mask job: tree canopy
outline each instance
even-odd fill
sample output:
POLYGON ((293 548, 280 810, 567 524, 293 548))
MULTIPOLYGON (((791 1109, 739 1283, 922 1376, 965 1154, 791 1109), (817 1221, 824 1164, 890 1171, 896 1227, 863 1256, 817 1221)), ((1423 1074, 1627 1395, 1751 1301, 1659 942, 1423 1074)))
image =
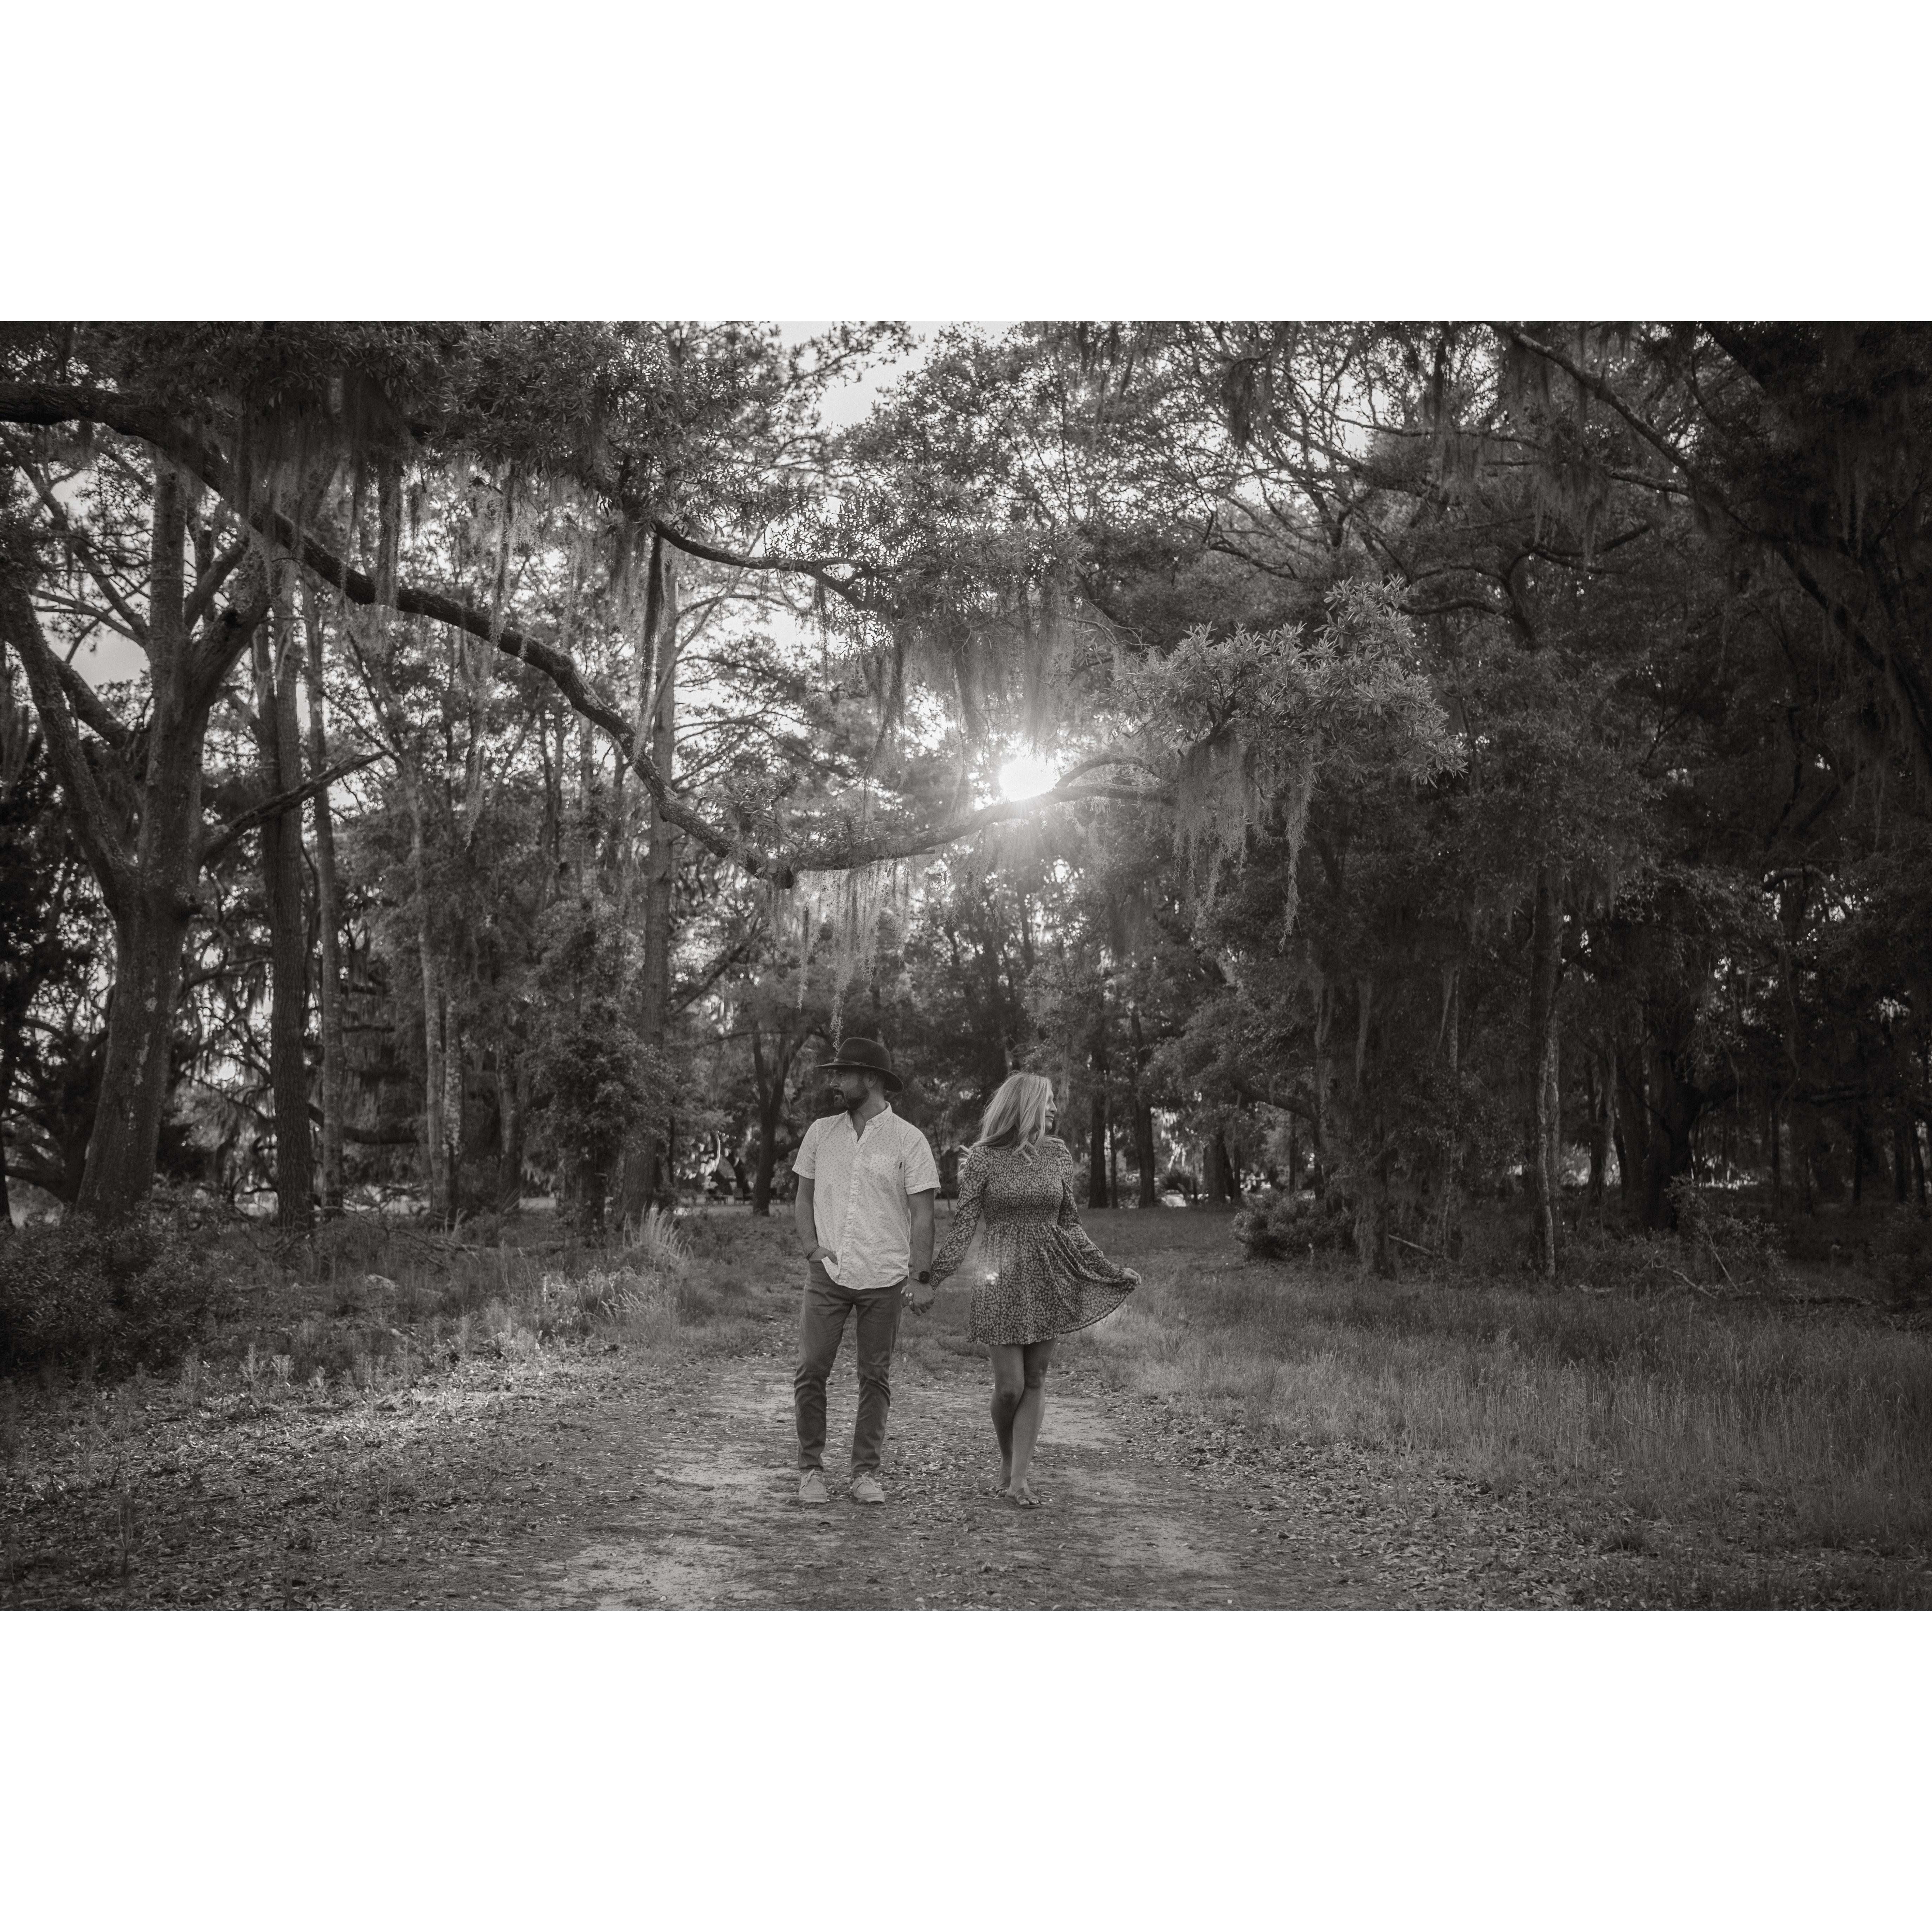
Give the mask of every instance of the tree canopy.
POLYGON ((1658 1227, 1701 1184, 1751 1180, 1793 1212, 1879 1187, 1922 1206, 1932 1078, 1932 646, 1927 613, 1932 332, 1913 326, 1064 323, 936 333, 854 325, 802 342, 742 325, 44 325, 0 331, 0 1129, 14 1188, 112 1219, 164 1180, 272 1196, 290 1226, 394 1188, 439 1217, 510 1212, 534 1191, 596 1226, 722 1172, 766 1208, 819 1094, 813 1070, 842 1031, 879 1034, 911 1074, 904 1104, 944 1148, 1014 1068, 1052 1073, 1093 1200, 1277 1188, 1383 1271, 1454 1246, 1472 1199, 1520 1198, 1534 1264, 1558 1269, 1567 1199, 1658 1227), (829 428, 825 399, 857 371, 896 369, 862 421, 829 428))

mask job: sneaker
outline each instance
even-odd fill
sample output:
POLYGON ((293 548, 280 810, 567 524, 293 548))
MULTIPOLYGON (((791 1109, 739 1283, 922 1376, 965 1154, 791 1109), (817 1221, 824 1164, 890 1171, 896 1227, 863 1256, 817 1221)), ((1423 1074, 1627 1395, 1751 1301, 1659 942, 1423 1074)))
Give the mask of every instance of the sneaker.
POLYGON ((850 1484, 848 1492, 850 1501, 862 1504, 878 1505, 886 1502, 886 1496, 882 1486, 874 1475, 868 1472, 856 1474, 850 1484))
POLYGON ((805 1472, 800 1480, 798 1500, 801 1504, 818 1505, 829 1504, 830 1497, 821 1471, 813 1468, 805 1472))

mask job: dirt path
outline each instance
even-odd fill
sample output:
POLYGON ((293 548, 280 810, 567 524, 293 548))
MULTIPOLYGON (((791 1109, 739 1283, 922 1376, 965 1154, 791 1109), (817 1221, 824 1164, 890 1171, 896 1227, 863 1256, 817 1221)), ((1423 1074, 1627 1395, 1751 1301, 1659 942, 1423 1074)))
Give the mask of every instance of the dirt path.
POLYGON ((791 1411, 793 1300, 770 1292, 752 1303, 728 1353, 613 1343, 470 1360, 388 1395, 327 1396, 268 1384, 187 1400, 178 1390, 122 1398, 112 1433, 50 1417, 0 1485, 0 1607, 1351 1609, 1564 1604, 1577 1553, 1460 1484, 1348 1446, 1253 1443, 1166 1402, 1113 1387, 1078 1337, 1054 1371, 1035 1474, 1046 1506, 1022 1513, 997 1498, 985 1362, 964 1344, 959 1308, 912 1328, 896 1361, 884 1509, 846 1502, 842 1465, 857 1397, 849 1346, 830 1388, 830 1506, 797 1505, 791 1411))
MULTIPOLYGON (((1185 1298, 1167 1297, 1168 1322, 1124 1340, 1106 1328, 1070 1338, 1054 1367, 1036 1477, 1047 1507, 1020 1513, 994 1497, 986 1364, 966 1339, 968 1291, 950 1283, 929 1316, 902 1326, 886 1459, 886 1507, 864 1510, 838 1494, 857 1391, 849 1342, 830 1387, 831 1506, 796 1505, 790 1384, 797 1318, 795 1258, 781 1224, 698 1226, 690 1283, 674 1314, 552 1337, 465 1322, 464 1336, 390 1328, 401 1351, 382 1373, 279 1380, 270 1343, 170 1382, 0 1391, 0 1608, 1427 1608, 1873 1603, 1879 1552, 1795 1548, 1771 1555, 1706 1526, 1631 1525, 1558 1486, 1479 1480, 1447 1456, 1341 1437, 1331 1426, 1286 1430, 1234 1402, 1203 1400, 1189 1378, 1185 1298)), ((1205 1216, 1124 1215, 1102 1229, 1106 1244, 1154 1280, 1226 1267, 1226 1229, 1205 1216)), ((365 1309, 340 1316, 358 1334, 372 1318, 365 1309)))
MULTIPOLYGON (((938 1373, 901 1362, 883 1476, 890 1500, 883 1509, 848 1503, 837 1475, 830 1508, 807 1510, 795 1502, 789 1363, 769 1358, 711 1364, 687 1394, 675 1434, 607 1407, 599 1424, 645 1444, 637 1502, 608 1517, 580 1546, 533 1576, 518 1603, 595 1608, 1364 1608, 1388 1600, 1382 1590, 1353 1576, 1335 1552, 1310 1550, 1288 1526, 1300 1515, 1266 1489, 1229 1495, 1180 1472, 1133 1441, 1124 1404, 1078 1375, 1060 1378, 1048 1406, 1037 1466, 1046 1508, 1018 1511, 992 1494, 992 1438, 980 1384, 967 1363, 938 1373)), ((830 1434, 835 1447, 848 1438, 856 1390, 849 1372, 833 1379, 830 1434)))
POLYGON ((1046 1506, 1022 1513, 997 1498, 985 1360, 965 1340, 966 1294, 949 1288, 931 1316, 903 1328, 884 1471, 888 1504, 866 1510, 842 1494, 856 1388, 849 1341, 830 1388, 830 1508, 796 1504, 790 1385, 797 1306, 780 1230, 752 1229, 712 1267, 710 1312, 668 1339, 609 1335, 554 1347, 486 1348, 379 1387, 280 1385, 268 1375, 48 1400, 8 1423, 0 1480, 0 1607, 1341 1609, 1550 1606, 1580 1601, 1590 1553, 1564 1525, 1424 1463, 1339 1442, 1282 1443, 1211 1422, 1186 1401, 1123 1390, 1091 1336, 1072 1337, 1053 1370, 1035 1478, 1046 1506))

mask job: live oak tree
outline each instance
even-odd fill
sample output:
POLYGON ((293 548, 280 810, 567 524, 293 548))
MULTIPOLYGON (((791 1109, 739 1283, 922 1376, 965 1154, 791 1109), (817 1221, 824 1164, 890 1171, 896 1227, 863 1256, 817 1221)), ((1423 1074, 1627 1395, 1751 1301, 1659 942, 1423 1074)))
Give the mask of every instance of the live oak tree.
POLYGON ((550 1145, 536 1024, 564 984, 550 936, 568 905, 628 938, 601 972, 643 1052, 686 1071, 680 1089, 638 1086, 614 1180, 605 1149, 570 1159, 628 1211, 662 1191, 680 1120, 756 1119, 765 1171, 808 1098, 814 1029, 860 1015, 932 1070, 931 1118, 958 1124, 1012 1065, 1058 1070, 1098 1195, 1123 1157, 1151 1198, 1159 1115, 1210 1179, 1308 1160, 1374 1266, 1454 1240, 1460 1200, 1520 1173, 1535 1265, 1558 1266, 1562 1171, 1582 1149, 1599 1208, 1613 1156, 1636 1216, 1661 1223, 1714 1136, 1795 1196, 1924 1184, 1925 836, 1922 590, 1923 332, 1502 325, 1047 327, 946 337, 868 424, 835 440, 810 421, 825 370, 892 338, 858 332, 796 364, 760 332, 662 328, 28 332, 8 344, 12 581, 43 630, 36 702, 128 834, 156 724, 91 692, 58 658, 78 627, 148 625, 157 479, 177 475, 228 574, 198 624, 262 610, 222 691, 202 774, 218 898, 186 995, 208 1087, 240 1093, 213 1042, 266 1096, 286 1210, 299 1213, 296 1015, 319 1007, 322 1172, 418 1141, 438 1212, 515 1197, 524 1152, 550 1145), (288 941, 298 808, 317 824, 298 950, 288 941), (1058 776, 1040 797, 998 796, 1002 762, 1028 752, 1058 776), (250 946, 274 984, 238 998, 250 946))
MULTIPOLYGON (((0 620, 27 676, 80 838, 116 924, 118 956, 101 1106, 80 1205, 103 1215, 125 1212, 152 1175, 181 958, 204 858, 242 827, 214 830, 200 824, 201 754, 208 715, 269 609, 274 582, 291 562, 352 603, 435 620, 538 670, 592 724, 612 733, 668 812, 722 848, 728 838, 666 794, 635 720, 585 680, 574 658, 510 626, 501 601, 405 587, 393 574, 400 543, 400 468, 406 456, 494 458, 510 482, 521 462, 602 502, 620 576, 644 532, 654 543, 709 486, 762 508, 775 487, 766 465, 746 484, 742 460, 800 384, 755 335, 710 344, 644 344, 588 332, 194 329, 17 332, 8 345, 11 382, 0 386, 0 419, 55 433, 79 431, 72 468, 85 467, 96 434, 152 502, 146 581, 117 573, 66 506, 35 451, 16 452, 16 472, 34 483, 39 506, 10 515, 0 620), (98 700, 46 639, 34 604, 48 544, 86 574, 97 604, 76 613, 89 623, 109 618, 148 652, 152 710, 140 736, 98 700), (132 763, 127 781, 142 790, 138 832, 118 824, 83 735, 132 763), (365 474, 376 484, 374 574, 353 568, 365 474), (348 524, 330 524, 330 495, 346 487, 348 524), (688 473, 707 459, 711 472, 694 491, 688 473), (232 574, 240 596, 217 602, 232 574)), ((284 763, 293 666, 266 660, 256 670, 284 763)), ((306 1206, 284 1096, 290 1210, 306 1206)), ((286 815, 298 800, 278 794, 252 815, 262 822, 286 815)), ((300 996, 286 989, 284 1042, 300 996)), ((680 542, 711 548, 676 525, 680 542)))

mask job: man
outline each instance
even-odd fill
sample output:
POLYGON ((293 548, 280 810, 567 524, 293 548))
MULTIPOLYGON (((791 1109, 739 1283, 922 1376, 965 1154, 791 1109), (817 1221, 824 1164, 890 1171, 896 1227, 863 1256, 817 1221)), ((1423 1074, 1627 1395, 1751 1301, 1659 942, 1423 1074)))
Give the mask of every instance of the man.
POLYGON ((910 1304, 922 1312, 934 1298, 930 1280, 938 1172, 926 1136, 892 1112, 886 1096, 902 1088, 883 1043, 850 1037, 821 1070, 832 1074, 847 1111, 812 1123, 792 1166, 797 1184, 794 1219, 809 1264, 801 1320, 800 1356, 794 1382, 802 1504, 820 1505, 830 1501, 821 1466, 826 1436, 826 1388, 849 1314, 856 1318, 859 1394, 848 1495, 855 1503, 881 1504, 886 1498, 878 1475, 890 1402, 890 1365, 908 1276, 916 1276, 910 1304))

